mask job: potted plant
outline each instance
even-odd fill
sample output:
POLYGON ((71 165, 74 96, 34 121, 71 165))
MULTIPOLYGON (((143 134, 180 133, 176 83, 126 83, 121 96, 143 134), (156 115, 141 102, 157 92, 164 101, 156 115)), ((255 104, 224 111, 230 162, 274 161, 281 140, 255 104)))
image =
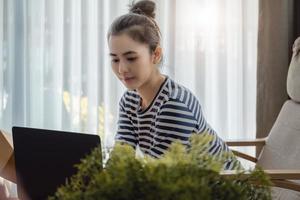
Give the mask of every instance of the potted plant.
MULTIPOLYGON (((126 145, 116 145, 104 169, 99 161, 102 153, 100 148, 97 148, 78 165, 78 173, 69 179, 64 186, 60 187, 50 200, 85 200, 143 200, 190 200, 194 199, 209 200, 223 199, 240 200, 271 199, 270 190, 270 181, 261 169, 253 169, 248 176, 242 176, 245 171, 241 171, 234 177, 229 177, 221 176, 219 173, 222 168, 222 161, 214 158, 204 153, 203 146, 207 143, 208 137, 201 135, 192 136, 191 142, 192 146, 188 148, 178 143, 174 142, 162 158, 158 159, 148 158, 136 158, 134 149, 126 145)), ((226 155, 223 155, 223 159, 226 159, 226 155)))

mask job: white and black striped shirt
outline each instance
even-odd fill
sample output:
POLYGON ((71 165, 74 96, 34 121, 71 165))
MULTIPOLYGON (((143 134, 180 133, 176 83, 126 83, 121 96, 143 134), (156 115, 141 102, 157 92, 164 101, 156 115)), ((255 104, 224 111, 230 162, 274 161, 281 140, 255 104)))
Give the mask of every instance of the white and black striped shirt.
MULTIPOLYGON (((151 103, 146 110, 141 110, 140 104, 141 98, 135 90, 126 91, 120 101, 120 105, 118 127, 118 131, 116 137, 116 141, 128 143, 135 148, 138 144, 143 153, 159 158, 168 148, 173 141, 178 140, 183 144, 189 145, 189 139, 192 133, 208 133, 214 136, 207 150, 211 155, 217 156, 224 152, 230 152, 226 144, 219 138, 215 132, 206 121, 202 113, 200 104, 195 96, 186 88, 176 83, 168 77, 167 77, 151 103)), ((234 157, 224 162, 224 169, 235 169, 239 164, 234 157)))

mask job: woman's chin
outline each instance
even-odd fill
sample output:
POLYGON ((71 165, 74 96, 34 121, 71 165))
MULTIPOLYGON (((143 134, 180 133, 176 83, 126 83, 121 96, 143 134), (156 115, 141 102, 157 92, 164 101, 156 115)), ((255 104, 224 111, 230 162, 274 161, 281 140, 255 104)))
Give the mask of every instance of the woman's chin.
POLYGON ((135 85, 131 84, 125 84, 124 82, 124 86, 129 90, 135 90, 137 87, 135 85))
POLYGON ((131 90, 137 89, 138 87, 136 83, 130 82, 125 82, 123 81, 124 86, 128 89, 131 90))

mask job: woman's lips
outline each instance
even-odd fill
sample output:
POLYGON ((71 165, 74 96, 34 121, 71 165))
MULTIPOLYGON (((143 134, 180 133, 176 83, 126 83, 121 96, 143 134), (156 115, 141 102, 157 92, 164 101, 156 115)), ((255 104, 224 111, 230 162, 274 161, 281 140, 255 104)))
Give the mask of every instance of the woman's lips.
POLYGON ((136 78, 134 77, 126 77, 122 79, 124 80, 123 81, 127 84, 131 82, 136 78))

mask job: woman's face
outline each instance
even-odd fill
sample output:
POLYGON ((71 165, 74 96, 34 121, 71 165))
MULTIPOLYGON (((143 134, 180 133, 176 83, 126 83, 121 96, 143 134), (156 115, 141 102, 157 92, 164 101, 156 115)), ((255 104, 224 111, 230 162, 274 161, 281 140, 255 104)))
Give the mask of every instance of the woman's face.
POLYGON ((108 43, 110 52, 111 62, 112 68, 115 74, 128 89, 138 89, 151 78, 157 68, 154 63, 154 55, 150 54, 148 45, 137 42, 132 39, 126 34, 120 34, 122 35, 110 36, 108 43))

